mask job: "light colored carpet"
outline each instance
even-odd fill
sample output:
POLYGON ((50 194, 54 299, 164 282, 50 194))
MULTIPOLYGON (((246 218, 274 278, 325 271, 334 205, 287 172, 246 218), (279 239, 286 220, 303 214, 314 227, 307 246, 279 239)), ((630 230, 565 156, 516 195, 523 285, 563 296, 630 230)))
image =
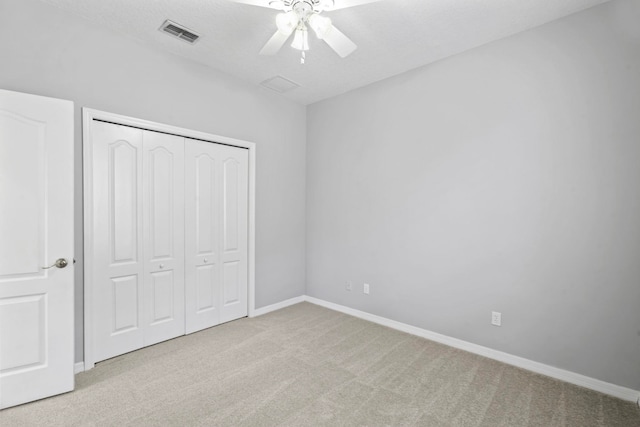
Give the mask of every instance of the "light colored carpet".
POLYGON ((97 364, 94 369, 76 376, 76 391, 0 412, 0 426, 276 426, 509 426, 597 426, 640 427, 640 412, 634 404, 564 383, 307 303, 303 303, 253 319, 243 319, 153 346, 97 364))

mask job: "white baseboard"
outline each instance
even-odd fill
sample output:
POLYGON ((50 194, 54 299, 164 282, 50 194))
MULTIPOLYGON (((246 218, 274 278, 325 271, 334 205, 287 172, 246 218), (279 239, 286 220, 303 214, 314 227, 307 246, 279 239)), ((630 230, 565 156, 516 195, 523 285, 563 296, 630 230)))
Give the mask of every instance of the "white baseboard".
POLYGON ((638 402, 640 398, 640 391, 620 386, 561 369, 489 348, 396 321, 309 296, 304 296, 305 301, 391 328, 476 354, 543 375, 629 401, 638 402))
POLYGON ((274 311, 293 305, 300 303, 305 301, 305 295, 296 297, 257 309, 256 308, 253 312, 249 317, 255 317, 263 315, 268 313, 274 311))
MULTIPOLYGON (((313 297, 303 295, 254 310, 250 317, 257 317, 302 302, 307 302, 378 324, 466 351, 530 371, 619 398, 628 401, 640 403, 640 391, 620 386, 520 357, 441 334, 393 320, 330 302, 313 297)), ((74 366, 74 373, 85 372, 85 362, 77 362, 74 366)))
POLYGON ((84 362, 76 362, 74 365, 74 374, 77 374, 85 371, 85 367, 84 362))
MULTIPOLYGON (((249 315, 249 317, 255 317, 263 315, 268 313, 274 311, 293 305, 300 303, 305 301, 305 296, 299 296, 267 306, 258 309, 254 309, 249 315)), ((84 362, 77 362, 74 366, 74 373, 77 374, 86 370, 84 362)))

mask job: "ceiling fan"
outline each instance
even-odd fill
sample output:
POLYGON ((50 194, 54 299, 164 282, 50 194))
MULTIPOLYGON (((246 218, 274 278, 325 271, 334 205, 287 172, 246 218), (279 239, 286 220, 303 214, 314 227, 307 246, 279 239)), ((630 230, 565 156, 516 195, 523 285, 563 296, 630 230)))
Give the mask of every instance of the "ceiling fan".
POLYGON ((308 37, 308 26, 314 31, 319 39, 324 40, 340 57, 344 58, 353 52, 358 46, 333 25, 330 19, 321 15, 321 13, 376 2, 381 0, 230 0, 234 2, 275 9, 283 11, 276 16, 276 24, 278 29, 260 51, 260 55, 275 55, 294 33, 294 37, 291 46, 302 52, 301 64, 305 59, 305 52, 309 50, 308 37))

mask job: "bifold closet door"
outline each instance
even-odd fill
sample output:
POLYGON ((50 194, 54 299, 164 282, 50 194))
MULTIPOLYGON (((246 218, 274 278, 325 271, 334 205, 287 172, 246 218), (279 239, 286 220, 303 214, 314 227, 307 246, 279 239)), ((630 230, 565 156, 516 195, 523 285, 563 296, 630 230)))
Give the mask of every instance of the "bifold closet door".
POLYGON ((185 243, 186 329, 188 333, 247 316, 248 252, 248 150, 240 148, 187 139, 185 143, 185 243))
POLYGON ((143 310, 145 322, 144 345, 147 346, 185 334, 184 265, 184 138, 156 132, 144 131, 143 136, 143 204, 144 276, 143 285, 144 303, 143 310))
POLYGON ((94 312, 94 341, 95 361, 99 361, 184 334, 184 213, 183 209, 184 165, 184 138, 118 125, 94 121, 91 130, 92 134, 93 240, 93 296, 92 307, 86 307, 94 312))

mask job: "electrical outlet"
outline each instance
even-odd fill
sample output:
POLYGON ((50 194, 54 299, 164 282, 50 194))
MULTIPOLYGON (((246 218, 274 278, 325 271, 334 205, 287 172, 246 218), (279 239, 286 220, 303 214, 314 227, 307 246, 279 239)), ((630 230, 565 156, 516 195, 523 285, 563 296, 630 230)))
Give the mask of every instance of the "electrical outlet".
POLYGON ((501 326, 501 313, 499 312, 492 311, 491 324, 495 326, 501 326))
POLYGON ((363 287, 363 292, 364 294, 368 294, 370 293, 370 289, 369 284, 365 283, 363 287))
POLYGON ((348 291, 352 291, 352 286, 353 288, 352 281, 351 283, 350 281, 346 283, 345 289, 348 291))

